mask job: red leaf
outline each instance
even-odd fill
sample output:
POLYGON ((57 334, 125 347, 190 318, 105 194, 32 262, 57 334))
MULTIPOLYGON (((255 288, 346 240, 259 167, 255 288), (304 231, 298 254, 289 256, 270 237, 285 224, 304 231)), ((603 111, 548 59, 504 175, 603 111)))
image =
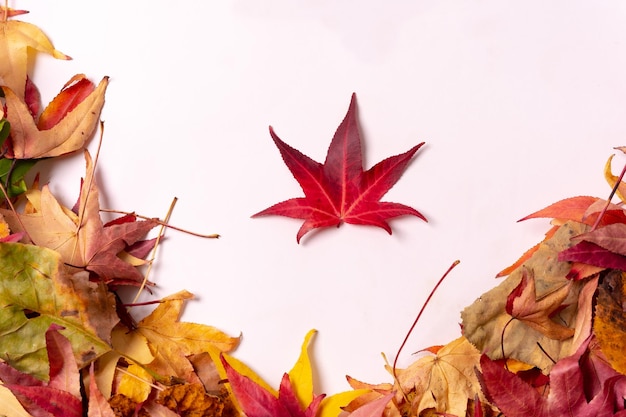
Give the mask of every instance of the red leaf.
POLYGON ((623 392, 623 383, 624 376, 617 376, 601 382, 604 388, 590 399, 586 397, 584 387, 584 376, 581 370, 581 356, 586 350, 588 344, 584 343, 574 355, 559 360, 554 366, 550 374, 549 389, 540 394, 535 388, 521 380, 520 378, 483 354, 480 361, 481 369, 478 375, 487 398, 493 403, 508 417, 526 416, 539 417, 582 416, 613 416, 616 411, 623 410, 623 405, 618 404, 623 392))
POLYGON ((282 379, 278 395, 277 397, 246 376, 242 375, 229 364, 222 355, 221 360, 226 372, 233 393, 246 417, 315 417, 321 401, 325 395, 316 395, 306 409, 302 410, 300 403, 291 383, 289 376, 286 372, 282 379))
POLYGON ((575 240, 582 240, 594 243, 617 254, 626 255, 626 223, 614 223, 594 230, 576 237, 575 240))
POLYGON ((33 415, 46 415, 41 414, 29 407, 22 401, 22 397, 28 398, 29 402, 39 408, 51 414, 55 417, 82 417, 83 413, 81 400, 69 393, 64 391, 44 386, 32 386, 6 385, 20 401, 26 410, 33 415))
POLYGON ((612 252, 593 243, 585 241, 583 241, 567 249, 560 252, 558 258, 559 261, 565 261, 578 262, 601 267, 621 270, 626 272, 626 257, 612 252))
POLYGON ((82 417, 83 411, 80 389, 80 376, 76 362, 69 340, 59 333, 61 326, 52 324, 46 332, 46 347, 50 364, 49 382, 45 383, 15 370, 11 370, 5 365, 0 366, 0 377, 7 388, 11 391, 26 410, 35 417, 47 417, 51 415, 55 417, 82 417))
POLYGON ((379 201, 398 180, 406 168, 411 159, 423 143, 415 146, 405 153, 387 158, 366 171, 363 171, 361 141, 356 113, 356 99, 353 93, 349 109, 332 140, 324 164, 320 164, 283 142, 270 127, 270 133, 285 163, 304 191, 305 197, 290 199, 274 205, 252 216, 278 215, 305 220, 297 235, 297 242, 307 233, 313 229, 332 226, 338 226, 343 223, 381 227, 391 234, 391 229, 386 220, 403 215, 414 215, 426 221, 425 217, 416 210, 403 204, 379 201))
POLYGON ((61 91, 46 108, 41 115, 37 124, 38 130, 47 130, 58 124, 65 116, 79 104, 85 100, 95 89, 94 83, 84 77, 85 76, 81 74, 74 77, 65 85, 61 91))
POLYGON ((292 417, 289 411, 279 400, 279 399, 249 378, 239 373, 221 356, 221 361, 225 368, 229 383, 236 398, 241 408, 247 417, 265 417, 269 416, 276 417, 292 417))

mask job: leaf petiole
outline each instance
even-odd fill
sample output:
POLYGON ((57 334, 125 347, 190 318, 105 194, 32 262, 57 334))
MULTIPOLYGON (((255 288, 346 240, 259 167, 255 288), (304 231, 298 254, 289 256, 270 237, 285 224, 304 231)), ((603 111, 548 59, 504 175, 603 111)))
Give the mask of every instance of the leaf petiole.
MULTIPOLYGON (((410 335, 414 329, 426 307, 440 285, 448 275, 460 262, 459 260, 455 260, 436 284, 431 291, 429 295, 424 303, 421 308, 416 318, 411 326, 398 350, 394 359, 392 367, 393 376, 395 381, 399 384, 397 375, 396 370, 397 363, 399 356, 407 341, 410 335)), ((406 398, 406 395, 403 391, 403 394, 406 398)))

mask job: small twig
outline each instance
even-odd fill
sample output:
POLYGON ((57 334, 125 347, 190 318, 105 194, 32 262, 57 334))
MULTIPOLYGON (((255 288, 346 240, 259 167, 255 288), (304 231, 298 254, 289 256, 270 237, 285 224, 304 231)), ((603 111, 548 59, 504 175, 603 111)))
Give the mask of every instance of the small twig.
POLYGON ((549 360, 553 362, 553 364, 556 364, 556 362, 547 352, 538 341, 536 342, 539 348, 546 356, 549 360))
POLYGON ((156 385, 147 380, 129 372, 120 367, 116 367, 116 370, 127 375, 147 384, 148 385, 155 389, 159 391, 164 391, 164 389, 163 388, 156 385))
MULTIPOLYGON (((396 371, 397 363, 399 356, 402 350, 407 342, 410 335, 414 329, 426 307, 440 285, 451 271, 455 267, 461 262, 456 259, 443 275, 436 284, 431 291, 428 297, 422 306, 422 307, 417 316, 406 335, 401 345, 396 354, 395 358, 393 362, 392 371, 394 379, 400 387, 396 371)), ((406 397, 406 392, 402 394, 406 397)))
POLYGON ((156 252, 160 242, 165 232, 166 225, 170 218, 172 214, 175 205, 178 200, 175 196, 169 208, 163 223, 162 223, 153 248, 151 252, 150 260, 143 280, 132 302, 132 304, 136 304, 138 300, 145 287, 149 276, 152 269, 153 264, 156 257, 156 252))
POLYGON ((152 220, 161 225, 174 230, 179 231, 183 233, 202 238, 208 238, 213 239, 221 237, 219 234, 202 234, 194 232, 174 226, 162 220, 149 217, 134 213, 135 212, 128 212, 119 210, 107 209, 100 209, 101 212, 112 213, 126 215, 134 215, 139 218, 146 220, 152 220))

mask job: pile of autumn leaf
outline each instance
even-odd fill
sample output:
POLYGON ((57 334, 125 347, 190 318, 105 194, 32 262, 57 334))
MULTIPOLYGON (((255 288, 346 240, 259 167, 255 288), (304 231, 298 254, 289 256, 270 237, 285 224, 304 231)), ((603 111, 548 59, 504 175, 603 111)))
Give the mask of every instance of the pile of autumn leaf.
MULTIPOLYGON (((95 85, 83 75, 74 76, 43 111, 37 87, 28 77, 32 49, 62 59, 70 59, 55 49, 38 27, 12 18, 25 12, 3 8, 0 37, 0 83, 4 103, 0 125, 0 177, 2 201, 0 228, 0 416, 164 416, 332 417, 347 414, 355 417, 444 415, 449 416, 626 416, 625 306, 626 212, 620 206, 595 197, 575 197, 561 201, 525 218, 553 218, 545 239, 499 275, 509 277, 462 312, 462 336, 447 345, 426 348, 410 367, 398 370, 388 365, 391 383, 371 384, 347 377, 352 390, 329 396, 314 394, 312 367, 307 349, 315 331, 307 333, 295 366, 284 376, 277 391, 230 354, 240 341, 208 325, 179 322, 180 311, 193 294, 183 291, 155 301, 156 308, 139 322, 117 294, 120 287, 151 287, 144 268, 151 263, 165 221, 127 214, 105 223, 102 219, 95 173, 97 162, 84 147, 98 129, 108 78, 95 85), (27 175, 39 160, 53 158, 61 164, 63 155, 83 151, 87 170, 78 188, 78 201, 71 207, 65 207, 37 177, 27 182, 27 175), (156 237, 147 238, 158 226, 161 230, 156 237)), ((337 218, 312 219, 305 199, 293 199, 259 213, 288 215, 306 219, 297 240, 314 228, 338 223, 337 218)), ((359 166, 354 176, 379 175, 393 165, 399 165, 388 185, 392 185, 420 145, 401 156, 391 158, 364 174, 359 166)), ((387 216, 409 214, 422 217, 416 210, 393 203, 375 203, 386 191, 377 190, 368 207, 396 210, 387 216)), ((623 202, 626 184, 612 174, 610 158, 604 173, 623 202)), ((284 158, 307 158, 282 142, 271 132, 284 158)), ((375 225, 390 230, 381 216, 364 219, 358 212, 353 223, 375 225)), ((355 130, 354 97, 343 128, 355 130)), ((307 159, 309 168, 321 170, 322 165, 307 159)))

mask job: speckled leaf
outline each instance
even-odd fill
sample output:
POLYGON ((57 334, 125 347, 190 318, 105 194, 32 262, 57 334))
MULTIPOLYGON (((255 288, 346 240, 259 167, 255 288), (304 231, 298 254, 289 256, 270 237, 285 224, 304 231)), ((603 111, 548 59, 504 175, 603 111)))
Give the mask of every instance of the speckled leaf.
POLYGON ((113 297, 103 286, 89 282, 87 273, 70 275, 64 270, 58 254, 50 249, 16 243, 0 243, 0 257, 3 261, 0 270, 0 342, 0 357, 16 369, 36 375, 39 379, 46 379, 48 375, 48 363, 45 342, 45 333, 53 322, 65 328, 62 333, 71 341, 79 366, 84 365, 110 349, 108 342, 112 328, 118 320, 115 310, 113 297))

